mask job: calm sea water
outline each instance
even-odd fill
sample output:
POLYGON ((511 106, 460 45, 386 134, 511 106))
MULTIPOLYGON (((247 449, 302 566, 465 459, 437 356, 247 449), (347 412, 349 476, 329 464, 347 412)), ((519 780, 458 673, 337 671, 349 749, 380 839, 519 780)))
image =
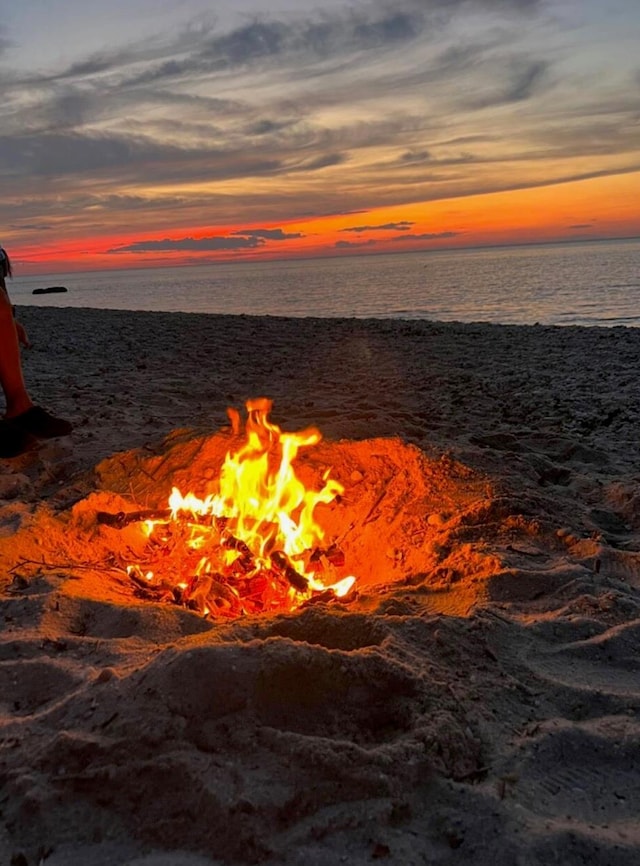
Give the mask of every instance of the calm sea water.
POLYGON ((61 274, 33 277, 16 277, 9 286, 12 299, 18 304, 251 315, 394 318, 520 324, 627 326, 640 327, 640 239, 632 240, 494 248, 307 260, 224 264, 190 267, 61 274), (33 287, 64 284, 69 290, 65 294, 33 296, 33 287))

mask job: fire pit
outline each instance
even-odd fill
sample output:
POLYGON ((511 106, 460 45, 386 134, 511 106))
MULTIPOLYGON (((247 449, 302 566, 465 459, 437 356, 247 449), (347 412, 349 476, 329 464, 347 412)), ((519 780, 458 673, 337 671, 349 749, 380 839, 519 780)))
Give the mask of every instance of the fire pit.
MULTIPOLYGON (((190 610, 209 620, 232 621, 237 618, 291 613, 313 604, 356 605, 363 611, 410 604, 412 594, 434 611, 464 616, 484 591, 484 580, 501 568, 499 560, 483 545, 479 514, 494 501, 488 479, 444 455, 433 458, 397 437, 327 442, 314 427, 295 433, 284 432, 269 419, 270 400, 250 400, 244 424, 238 411, 229 411, 231 425, 214 434, 199 436, 191 430, 175 431, 156 446, 120 453, 104 460, 83 483, 75 482, 68 495, 75 502, 67 511, 44 504, 9 538, 0 540, 0 564, 12 578, 28 581, 36 575, 59 580, 61 596, 126 607, 156 603, 190 610)), ((84 621, 77 628, 92 629, 84 621)))

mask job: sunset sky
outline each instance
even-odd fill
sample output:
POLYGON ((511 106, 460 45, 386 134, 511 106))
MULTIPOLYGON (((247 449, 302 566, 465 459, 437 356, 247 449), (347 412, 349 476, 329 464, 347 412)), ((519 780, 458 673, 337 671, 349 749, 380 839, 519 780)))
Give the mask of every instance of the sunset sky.
POLYGON ((0 0, 0 180, 2 196, 1 239, 23 274, 274 257, 327 255, 572 239, 640 236, 640 0, 297 0, 216 0, 0 0))

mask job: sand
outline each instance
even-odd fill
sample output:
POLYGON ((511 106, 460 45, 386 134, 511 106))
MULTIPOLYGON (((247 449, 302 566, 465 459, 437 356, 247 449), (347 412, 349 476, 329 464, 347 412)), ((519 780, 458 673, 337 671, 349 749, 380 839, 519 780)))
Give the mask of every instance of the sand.
POLYGON ((328 866, 335 864, 602 864, 640 864, 640 436, 640 330, 528 327, 410 322, 223 317, 24 307, 19 311, 34 344, 23 360, 33 398, 75 422, 75 433, 13 460, 0 461, 0 862, 20 866, 200 866, 239 863, 328 866), (225 409, 261 395, 274 399, 273 420, 288 431, 316 424, 325 438, 304 457, 302 473, 314 484, 329 467, 345 494, 324 508, 323 522, 358 577, 358 595, 347 602, 310 605, 292 613, 208 618, 172 603, 144 599, 119 566, 135 533, 97 523, 97 512, 161 507, 172 484, 210 485, 233 438, 225 409))

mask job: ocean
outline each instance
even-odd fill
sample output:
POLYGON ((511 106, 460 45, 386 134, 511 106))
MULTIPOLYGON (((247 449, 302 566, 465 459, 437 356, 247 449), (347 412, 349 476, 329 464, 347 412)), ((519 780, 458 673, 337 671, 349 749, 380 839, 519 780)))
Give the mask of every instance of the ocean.
POLYGON ((8 287, 15 304, 269 316, 382 318, 525 324, 640 327, 640 239, 553 244, 316 259, 226 263, 158 269, 116 270, 13 278, 8 287), (33 296, 33 288, 64 284, 68 293, 33 296))

